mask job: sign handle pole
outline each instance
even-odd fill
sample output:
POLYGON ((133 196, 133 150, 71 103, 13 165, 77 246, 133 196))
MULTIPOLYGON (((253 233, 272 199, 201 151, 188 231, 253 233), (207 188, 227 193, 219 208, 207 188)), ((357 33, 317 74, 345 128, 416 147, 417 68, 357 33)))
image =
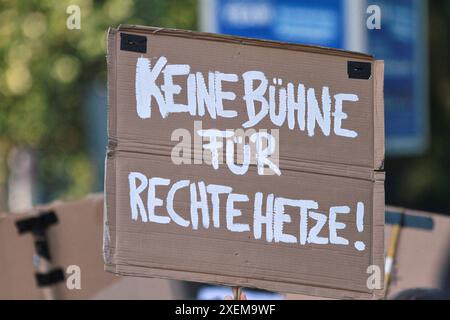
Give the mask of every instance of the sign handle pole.
POLYGON ((386 258, 385 275, 385 299, 389 292, 389 286, 391 282, 391 277, 393 270, 396 256, 398 248, 398 244, 402 228, 404 224, 404 216, 405 212, 402 211, 400 220, 398 224, 394 225, 391 231, 391 237, 389 247, 386 258))
POLYGON ((232 288, 233 298, 235 300, 240 300, 241 291, 241 287, 237 286, 233 286, 232 288))
MULTIPOLYGON (((42 287, 42 293, 44 297, 44 300, 56 300, 56 295, 55 290, 53 286, 42 287)), ((51 263, 43 258, 40 258, 38 269, 38 271, 44 273, 44 274, 50 272, 51 268, 51 263)))

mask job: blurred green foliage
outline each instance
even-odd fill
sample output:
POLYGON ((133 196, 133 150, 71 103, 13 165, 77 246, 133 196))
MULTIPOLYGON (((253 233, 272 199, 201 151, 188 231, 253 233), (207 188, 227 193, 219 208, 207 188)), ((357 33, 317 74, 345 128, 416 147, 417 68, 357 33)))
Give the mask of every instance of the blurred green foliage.
POLYGON ((64 1, 52 0, 1 0, 0 5, 0 149, 0 190, 4 190, 8 176, 7 165, 8 154, 13 146, 23 146, 32 149, 37 160, 37 180, 51 198, 71 198, 86 194, 90 191, 95 179, 86 146, 88 138, 83 127, 83 114, 82 106, 90 86, 97 81, 106 82, 106 63, 105 56, 106 32, 109 26, 116 26, 122 23, 196 29, 197 0, 143 0, 139 1, 125 0, 96 1, 92 0, 64 1), (70 30, 65 26, 69 14, 65 12, 70 4, 77 4, 81 10, 81 29, 70 30))

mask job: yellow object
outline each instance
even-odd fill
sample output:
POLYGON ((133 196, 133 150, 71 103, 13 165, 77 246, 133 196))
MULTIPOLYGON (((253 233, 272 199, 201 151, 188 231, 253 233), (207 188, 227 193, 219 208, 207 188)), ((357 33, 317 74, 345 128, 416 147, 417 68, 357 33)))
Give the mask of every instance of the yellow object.
POLYGON ((391 233, 390 241, 388 250, 386 258, 385 273, 385 296, 387 296, 392 272, 394 266, 395 260, 398 244, 400 234, 403 222, 403 215, 405 214, 401 211, 401 219, 399 224, 393 226, 391 233))

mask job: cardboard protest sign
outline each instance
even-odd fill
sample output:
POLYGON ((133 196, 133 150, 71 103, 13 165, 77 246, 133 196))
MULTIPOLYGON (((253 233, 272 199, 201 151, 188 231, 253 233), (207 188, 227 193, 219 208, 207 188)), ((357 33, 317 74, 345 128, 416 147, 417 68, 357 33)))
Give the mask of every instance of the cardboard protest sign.
POLYGON ((102 224, 104 202, 102 194, 95 194, 79 200, 65 202, 61 201, 56 201, 49 204, 37 206, 27 212, 10 214, 0 214, 0 299, 44 299, 49 297, 44 294, 51 288, 55 299, 171 299, 183 297, 183 291, 181 286, 178 282, 156 279, 148 279, 120 278, 104 271, 101 252, 102 224), (46 229, 46 238, 51 258, 52 268, 61 269, 65 272, 65 281, 58 281, 39 288, 35 275, 37 271, 36 265, 38 253, 31 232, 19 234, 16 224, 20 221, 31 219, 45 212, 51 212, 56 215, 57 221, 46 229))
POLYGON ((367 281, 374 267, 383 275, 384 179, 383 64, 366 55, 337 50, 168 29, 130 26, 109 30, 108 40, 109 142, 106 161, 104 251, 106 270, 125 275, 158 277, 261 288, 276 291, 336 297, 370 298, 380 296, 383 284, 372 286, 367 281))
POLYGON ((387 297, 392 298, 405 290, 419 288, 438 288, 450 295, 450 217, 440 214, 395 207, 386 207, 387 212, 385 232, 385 245, 387 254, 386 263, 386 272, 390 271, 390 279, 387 291, 387 297), (399 226, 396 247, 390 258, 388 249, 392 246, 395 234, 393 233, 395 226, 399 226))

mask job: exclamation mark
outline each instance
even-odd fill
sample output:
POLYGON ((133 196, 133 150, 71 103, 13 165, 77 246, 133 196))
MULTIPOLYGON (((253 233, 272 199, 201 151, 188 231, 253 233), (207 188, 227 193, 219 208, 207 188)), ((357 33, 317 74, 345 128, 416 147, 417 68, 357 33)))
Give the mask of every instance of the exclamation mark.
MULTIPOLYGON (((356 221, 357 231, 361 234, 364 230, 364 203, 358 201, 357 206, 356 217, 356 221)), ((364 251, 366 246, 365 246, 364 242, 360 241, 356 241, 354 245, 357 250, 360 251, 364 251)))

